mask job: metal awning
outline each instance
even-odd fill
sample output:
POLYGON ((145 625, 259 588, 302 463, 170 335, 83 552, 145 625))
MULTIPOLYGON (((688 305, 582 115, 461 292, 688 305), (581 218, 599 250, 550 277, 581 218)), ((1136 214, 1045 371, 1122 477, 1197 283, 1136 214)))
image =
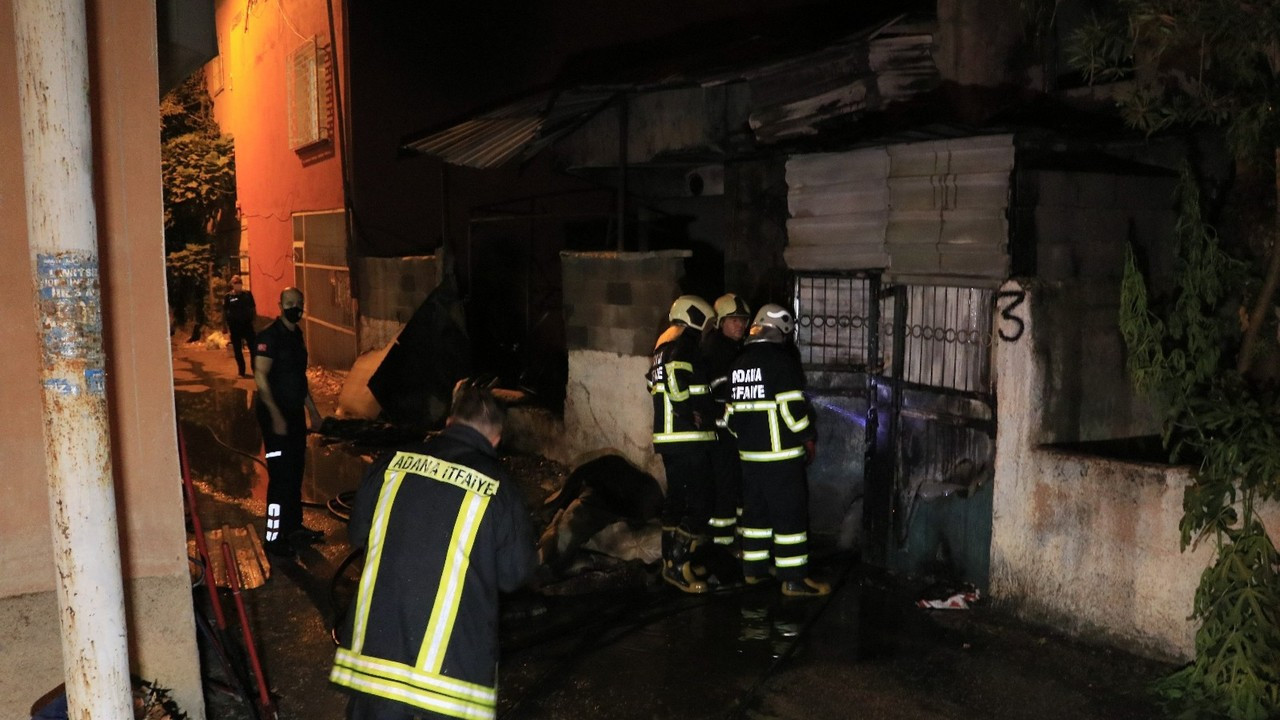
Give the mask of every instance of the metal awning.
POLYGON ((581 125, 611 103, 618 94, 613 90, 571 89, 560 92, 546 92, 524 98, 445 129, 406 143, 404 149, 438 157, 446 163, 481 169, 499 167, 513 161, 529 160, 544 148, 581 125))
MULTIPOLYGON (((903 50, 885 50, 886 58, 866 56, 869 41, 881 35, 913 34, 922 39, 924 51, 912 45, 908 49, 909 60, 921 55, 928 60, 928 73, 936 74, 927 51, 933 37, 914 30, 910 11, 933 6, 926 0, 908 0, 899 3, 875 2, 854 6, 842 2, 812 7, 807 13, 789 9, 784 13, 719 22, 638 45, 603 49, 572 58, 551 90, 527 96, 445 128, 430 130, 403 143, 402 150, 435 156, 449 164, 485 169, 527 160, 593 118, 623 95, 692 87, 710 87, 737 82, 754 82, 776 76, 775 85, 790 86, 794 81, 792 70, 814 65, 825 66, 841 58, 854 67, 872 66, 867 72, 884 74, 901 69, 903 50)), ((797 109, 786 103, 774 109, 781 120, 800 125, 811 115, 831 114, 830 103, 819 98, 814 106, 797 109)), ((776 101, 782 96, 831 93, 834 80, 819 73, 801 88, 781 93, 777 87, 763 94, 776 101)), ((788 134, 786 129, 775 131, 770 117, 757 121, 770 139, 788 134)))

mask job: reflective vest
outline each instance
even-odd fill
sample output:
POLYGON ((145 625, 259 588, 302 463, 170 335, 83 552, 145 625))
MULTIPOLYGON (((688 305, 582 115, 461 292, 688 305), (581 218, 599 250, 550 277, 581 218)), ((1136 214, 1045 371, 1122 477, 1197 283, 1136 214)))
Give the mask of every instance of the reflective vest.
POLYGON ((415 714, 460 718, 494 718, 496 705, 495 674, 499 591, 513 591, 532 573, 537 561, 527 511, 517 489, 509 482, 486 438, 472 428, 455 424, 427 442, 407 447, 383 457, 364 475, 348 527, 352 545, 366 547, 365 564, 329 679, 347 689, 403 703, 415 714))
POLYGON ((673 324, 658 340, 647 376, 648 387, 653 403, 653 444, 659 453, 676 452, 699 443, 715 441, 715 404, 711 398, 704 364, 699 346, 699 332, 695 329, 673 324), (696 421, 695 412, 700 416, 701 425, 696 421))
POLYGON ((731 366, 728 383, 729 387, 724 420, 727 427, 736 438, 740 459, 746 462, 767 462, 788 460, 805 456, 804 442, 816 436, 810 421, 810 409, 803 393, 803 373, 799 365, 782 344, 765 341, 748 342, 743 351, 731 366))

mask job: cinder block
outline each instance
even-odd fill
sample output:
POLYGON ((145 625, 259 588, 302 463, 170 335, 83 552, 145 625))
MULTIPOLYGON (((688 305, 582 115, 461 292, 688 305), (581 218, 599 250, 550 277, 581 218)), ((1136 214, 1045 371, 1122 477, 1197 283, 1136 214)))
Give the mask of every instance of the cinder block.
POLYGON ((580 325, 567 325, 565 330, 566 334, 566 342, 568 349, 589 349, 589 331, 587 327, 580 325))
POLYGON ((615 305, 630 305, 633 301, 633 289, 631 283, 618 281, 608 281, 605 287, 605 302, 615 305))

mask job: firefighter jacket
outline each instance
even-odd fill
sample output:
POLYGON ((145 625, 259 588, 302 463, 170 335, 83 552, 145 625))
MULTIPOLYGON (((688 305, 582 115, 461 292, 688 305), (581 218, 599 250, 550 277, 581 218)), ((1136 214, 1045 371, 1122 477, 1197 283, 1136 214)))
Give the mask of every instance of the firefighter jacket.
POLYGON ((347 689, 403 703, 415 714, 460 718, 494 718, 496 703, 495 676, 499 592, 509 592, 520 586, 535 569, 537 558, 527 512, 519 491, 507 477, 486 437, 468 426, 455 424, 431 439, 384 456, 369 469, 360 486, 349 524, 351 544, 366 549, 364 567, 329 679, 347 689))
POLYGON ((753 341, 746 344, 743 351, 731 366, 725 420, 727 427, 736 438, 740 459, 746 462, 767 462, 805 457, 805 442, 815 437, 809 406, 803 394, 803 373, 798 363, 782 344, 765 341, 753 341))
POLYGON ((716 422, 718 429, 723 427, 724 408, 727 402, 730 388, 728 378, 732 363, 741 351, 743 343, 731 339, 719 330, 713 330, 703 338, 701 348, 705 360, 709 381, 708 385, 713 399, 716 403, 716 422))
POLYGON ((704 364, 699 345, 700 334, 696 329, 673 324, 657 341, 647 379, 653 402, 653 441, 656 452, 663 454, 704 447, 697 444, 716 440, 714 426, 716 407, 711 398, 704 364))

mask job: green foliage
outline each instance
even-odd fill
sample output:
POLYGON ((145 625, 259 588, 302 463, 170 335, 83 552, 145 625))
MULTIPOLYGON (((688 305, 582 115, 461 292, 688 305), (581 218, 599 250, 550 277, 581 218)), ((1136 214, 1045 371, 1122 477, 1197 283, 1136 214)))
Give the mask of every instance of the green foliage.
POLYGON ((193 309, 197 324, 207 317, 217 318, 219 305, 211 301, 210 280, 213 263, 213 233, 227 221, 235 217, 235 170, 232 139, 221 133, 212 114, 212 101, 205 89, 203 72, 196 72, 181 86, 163 96, 159 109, 162 120, 161 145, 165 236, 170 299, 176 318, 186 319, 188 309, 193 309))
POLYGON ((165 141, 162 151, 162 172, 164 184, 165 226, 171 229, 178 226, 203 228, 215 224, 223 213, 234 207, 235 193, 235 177, 232 142, 229 137, 190 133, 165 141))
POLYGON ((1209 124, 1222 126, 1237 152, 1246 156, 1273 147, 1280 138, 1280 121, 1274 111, 1280 92, 1276 79, 1280 64, 1280 3, 1231 0, 1116 0, 1106 15, 1095 17, 1075 34, 1068 50, 1071 61, 1092 82, 1135 78, 1134 87, 1121 97, 1121 112, 1131 126, 1152 134, 1177 124, 1209 124))
POLYGON ((232 138, 222 135, 212 115, 212 102, 204 88, 203 72, 197 72, 181 86, 165 95, 160 106, 163 123, 162 134, 162 172, 164 191, 166 230, 185 236, 187 241, 208 231, 235 210, 235 171, 232 138))
POLYGON ((1256 500, 1280 497, 1280 414, 1276 392, 1252 387, 1229 363, 1238 334, 1232 326, 1230 282, 1242 272, 1242 264, 1224 255, 1212 230, 1203 220, 1192 176, 1184 172, 1179 194, 1180 218, 1177 226, 1178 278, 1176 294, 1158 303, 1151 299, 1132 252, 1128 254, 1122 287, 1121 330, 1129 351, 1129 369, 1137 384, 1160 402, 1165 422, 1165 441, 1176 459, 1198 463, 1195 481, 1184 494, 1181 530, 1183 549, 1207 535, 1214 538, 1218 552, 1214 564, 1203 573, 1196 595, 1193 616, 1201 622, 1196 638, 1197 653, 1194 662, 1158 684, 1157 691, 1185 717, 1224 717, 1236 720, 1263 720, 1280 714, 1280 558, 1253 508, 1256 500))

